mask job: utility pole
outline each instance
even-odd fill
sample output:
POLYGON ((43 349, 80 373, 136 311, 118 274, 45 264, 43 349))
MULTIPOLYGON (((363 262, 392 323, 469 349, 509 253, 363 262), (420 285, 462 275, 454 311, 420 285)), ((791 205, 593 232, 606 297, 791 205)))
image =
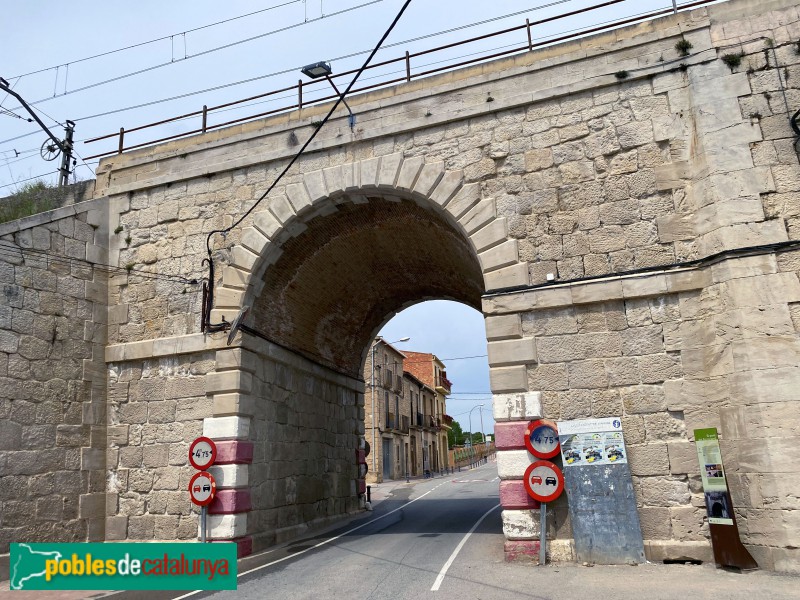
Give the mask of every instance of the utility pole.
POLYGON ((48 136, 52 142, 45 141, 41 149, 42 158, 49 161, 55 159, 60 153, 62 157, 61 166, 59 170, 59 188, 67 185, 71 173, 70 166, 74 166, 73 154, 73 138, 75 123, 69 120, 66 121, 64 141, 59 140, 50 130, 21 96, 13 91, 5 79, 0 78, 0 89, 15 98, 37 123, 48 136))

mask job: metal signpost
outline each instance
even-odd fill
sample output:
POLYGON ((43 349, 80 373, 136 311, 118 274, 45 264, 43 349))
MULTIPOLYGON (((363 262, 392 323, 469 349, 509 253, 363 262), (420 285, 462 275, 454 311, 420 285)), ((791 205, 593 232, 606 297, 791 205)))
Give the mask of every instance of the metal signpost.
POLYGON ((207 536, 207 506, 213 501, 216 491, 216 483, 214 477, 205 471, 216 461, 217 451, 215 443, 208 437, 199 437, 193 441, 189 448, 189 461, 192 466, 200 471, 193 476, 189 483, 189 490, 191 501, 196 505, 200 506, 201 512, 200 516, 201 542, 205 544, 207 536))
POLYGON ((540 460, 531 464, 526 470, 523 481, 524 486, 529 496, 540 502, 540 565, 546 564, 546 504, 555 500, 562 494, 564 487, 564 477, 558 466, 548 460, 540 460))
MULTIPOLYGON (((556 500, 564 490, 564 477, 558 466, 548 460, 538 460, 530 465, 526 470, 523 481, 526 492, 534 499, 540 502, 540 554, 539 565, 546 565, 546 557, 547 503, 556 500)), ((542 419, 530 421, 526 431, 524 441, 527 449, 534 456, 541 459, 549 459, 559 454, 560 447, 557 427, 554 422, 542 419)))

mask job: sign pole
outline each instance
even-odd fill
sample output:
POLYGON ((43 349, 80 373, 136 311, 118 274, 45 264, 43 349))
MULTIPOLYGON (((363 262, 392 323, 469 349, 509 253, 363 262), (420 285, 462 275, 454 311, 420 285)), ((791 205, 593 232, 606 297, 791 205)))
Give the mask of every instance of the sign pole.
POLYGON ((539 565, 544 566, 546 563, 546 509, 547 503, 543 502, 540 505, 540 538, 539 561, 539 565))
POLYGON ((207 510, 206 506, 201 506, 201 543, 206 543, 206 538, 207 516, 207 510))

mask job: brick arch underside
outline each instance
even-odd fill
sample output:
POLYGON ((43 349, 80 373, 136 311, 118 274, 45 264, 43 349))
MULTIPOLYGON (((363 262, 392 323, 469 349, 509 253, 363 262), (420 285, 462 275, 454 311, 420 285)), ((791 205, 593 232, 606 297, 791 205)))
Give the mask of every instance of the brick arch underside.
POLYGON ((313 359, 356 377, 360 374, 363 351, 379 326, 396 312, 409 305, 429 299, 450 299, 462 302, 480 310, 480 297, 484 290, 480 264, 468 240, 439 214, 410 200, 387 199, 379 195, 368 195, 363 203, 341 203, 329 214, 312 219, 303 232, 285 242, 279 259, 267 268, 262 278, 263 288, 254 303, 249 322, 272 340, 313 359))

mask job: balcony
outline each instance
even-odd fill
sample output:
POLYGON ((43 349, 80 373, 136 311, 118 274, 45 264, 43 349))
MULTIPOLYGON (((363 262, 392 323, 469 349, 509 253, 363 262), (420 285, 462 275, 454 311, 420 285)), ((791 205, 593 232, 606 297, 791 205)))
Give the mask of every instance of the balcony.
POLYGON ((410 428, 410 418, 407 416, 401 416, 401 428, 400 428, 402 433, 408 433, 410 428))
POLYGON ((438 381, 436 387, 436 391, 445 395, 450 393, 452 389, 452 384, 450 380, 446 377, 446 373, 443 371, 439 373, 438 381))

